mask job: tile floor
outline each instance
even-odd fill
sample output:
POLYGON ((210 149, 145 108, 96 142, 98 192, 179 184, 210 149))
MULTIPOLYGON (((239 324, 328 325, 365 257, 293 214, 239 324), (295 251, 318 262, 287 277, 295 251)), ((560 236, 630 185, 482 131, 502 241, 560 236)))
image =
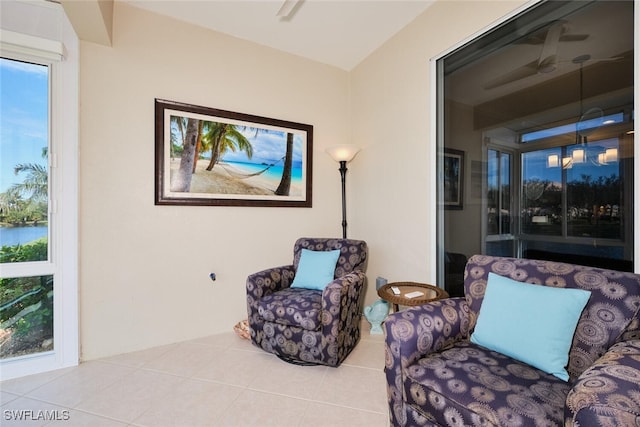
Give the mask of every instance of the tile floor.
POLYGON ((388 426, 384 364, 384 345, 382 335, 369 335, 369 326, 367 322, 362 328, 363 336, 357 347, 338 369, 321 366, 302 367, 286 363, 254 347, 231 332, 199 339, 83 363, 81 366, 0 382, 0 425, 5 426, 154 426, 242 426, 332 426, 388 426), (38 416, 55 416, 58 420, 37 420, 38 416), (19 414, 30 419, 20 421, 15 419, 19 414))

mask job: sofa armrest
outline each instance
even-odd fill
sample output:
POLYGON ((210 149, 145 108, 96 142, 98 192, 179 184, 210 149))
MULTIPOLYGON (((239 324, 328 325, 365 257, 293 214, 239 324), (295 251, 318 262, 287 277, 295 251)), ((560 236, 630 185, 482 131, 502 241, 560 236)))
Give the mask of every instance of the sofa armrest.
POLYGON ((464 297, 456 297, 433 302, 423 305, 406 309, 389 315, 384 323, 385 341, 385 373, 387 378, 388 398, 392 425, 404 425, 402 418, 405 418, 403 391, 404 370, 411 364, 420 358, 430 353, 435 352, 458 341, 468 339, 470 323, 469 307, 464 297))
POLYGON ((246 282, 246 292, 248 316, 251 317, 253 313, 257 314, 259 300, 266 296, 271 294, 279 290, 289 287, 292 282, 295 273, 293 265, 288 265, 266 269, 248 276, 246 282))
POLYGON ((580 425, 584 426, 627 425, 640 425, 640 340, 629 340, 615 344, 599 359, 590 367, 581 374, 568 394, 565 406, 565 426, 580 425))
POLYGON ((356 270, 333 280, 324 290, 322 296, 322 326, 324 335, 338 337, 338 332, 344 332, 347 325, 353 321, 353 316, 357 317, 359 323, 361 293, 365 282, 365 274, 361 271, 356 270), (348 313, 342 313, 347 309, 348 313))
POLYGON ((361 271, 357 270, 337 278, 327 285, 323 292, 322 299, 323 311, 328 311, 337 314, 341 308, 342 304, 341 304, 343 295, 352 298, 361 293, 365 280, 365 274, 361 271))
POLYGON ((394 360, 401 363, 402 369, 426 354, 438 351, 442 348, 457 341, 468 338, 469 332, 469 309, 465 298, 459 297, 436 301, 390 314, 384 322, 387 362, 394 360))

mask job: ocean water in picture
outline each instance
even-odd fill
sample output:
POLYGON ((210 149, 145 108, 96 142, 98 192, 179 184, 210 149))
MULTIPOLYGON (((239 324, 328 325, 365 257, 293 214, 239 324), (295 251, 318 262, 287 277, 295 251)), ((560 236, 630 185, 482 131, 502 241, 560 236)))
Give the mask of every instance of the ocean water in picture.
MULTIPOLYGON (((251 174, 257 173, 262 171, 269 167, 268 169, 259 175, 262 177, 279 182, 281 179, 283 171, 283 165, 280 163, 270 167, 268 166, 272 163, 263 164, 242 162, 225 161, 225 163, 237 169, 242 171, 242 173, 251 174)), ((295 162, 293 162, 291 174, 292 174, 291 181, 291 185, 302 185, 302 164, 295 162)))

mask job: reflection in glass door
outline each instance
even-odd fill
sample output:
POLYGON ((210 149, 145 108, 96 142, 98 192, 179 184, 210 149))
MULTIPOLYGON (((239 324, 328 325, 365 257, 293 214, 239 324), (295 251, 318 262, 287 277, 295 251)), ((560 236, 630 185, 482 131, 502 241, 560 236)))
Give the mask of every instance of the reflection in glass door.
POLYGON ((626 143, 631 136, 615 127, 609 130, 600 129, 596 139, 575 144, 525 152, 522 156, 521 232, 520 237, 521 250, 524 257, 543 257, 552 254, 572 254, 579 261, 587 261, 611 264, 615 260, 616 269, 631 271, 632 263, 623 261, 631 250, 625 225, 630 223, 630 208, 625 202, 631 189, 625 186, 624 175, 631 176, 627 169, 630 163, 620 156, 624 151, 625 157, 632 153, 632 144, 626 143))
POLYGON ((514 256, 514 235, 512 230, 513 224, 512 203, 512 182, 513 178, 512 167, 512 154, 496 148, 489 148, 487 156, 487 180, 486 201, 487 205, 486 214, 486 242, 485 253, 490 253, 495 255, 514 256))
POLYGON ((437 181, 437 278, 452 295, 459 295, 465 259, 475 254, 540 258, 625 270, 634 269, 634 196, 634 123, 638 75, 634 40, 638 37, 636 1, 541 1, 499 23, 489 31, 435 59, 435 76, 437 122, 435 128, 437 178, 443 175, 443 152, 454 150, 464 153, 466 175, 463 209, 451 209, 443 203, 444 185, 437 181))

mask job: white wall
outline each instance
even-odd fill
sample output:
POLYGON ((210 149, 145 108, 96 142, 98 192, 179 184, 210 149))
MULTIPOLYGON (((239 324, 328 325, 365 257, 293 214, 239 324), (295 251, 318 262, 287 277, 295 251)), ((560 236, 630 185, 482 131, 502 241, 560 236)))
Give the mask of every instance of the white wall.
POLYGON ((349 237, 366 239, 370 251, 366 305, 376 299, 374 284, 377 275, 393 280, 435 281, 435 186, 431 59, 457 46, 524 5, 525 1, 462 1, 440 0, 349 73, 145 12, 116 2, 112 47, 81 43, 81 340, 84 360, 230 330, 233 324, 245 316, 245 275, 260 269, 289 262, 293 240, 302 235, 341 235, 338 167, 324 152, 325 146, 353 142, 363 149, 349 165, 347 185, 349 237), (158 207, 153 205, 153 101, 156 97, 314 125, 313 209, 217 207, 158 207), (211 270, 219 275, 214 284, 207 277, 211 270))
MULTIPOLYGON (((349 142, 348 72, 323 65, 137 9, 115 1, 112 48, 87 42, 81 42, 80 101, 80 311, 82 359, 86 360, 227 331, 246 316, 245 276, 261 269, 291 262, 294 239, 303 236, 341 236, 341 215, 338 165, 323 151, 327 146, 349 142), (154 97, 314 125, 313 208, 194 207, 154 206, 154 97), (210 271, 218 275, 216 283, 208 279, 210 271)), ((362 237, 367 230, 361 228, 349 237, 362 237)))
MULTIPOLYGON (((356 206, 350 224, 355 233, 366 236, 372 253, 368 270, 368 277, 384 276, 391 281, 417 281, 435 283, 435 195, 435 142, 432 137, 434 122, 431 116, 432 79, 430 59, 457 46, 525 3, 518 1, 452 1, 442 0, 433 4, 421 15, 352 71, 351 76, 353 142, 365 148, 354 161, 351 170, 352 186, 357 189, 352 197, 356 206)), ((371 286, 365 300, 367 305, 376 298, 371 286)))

